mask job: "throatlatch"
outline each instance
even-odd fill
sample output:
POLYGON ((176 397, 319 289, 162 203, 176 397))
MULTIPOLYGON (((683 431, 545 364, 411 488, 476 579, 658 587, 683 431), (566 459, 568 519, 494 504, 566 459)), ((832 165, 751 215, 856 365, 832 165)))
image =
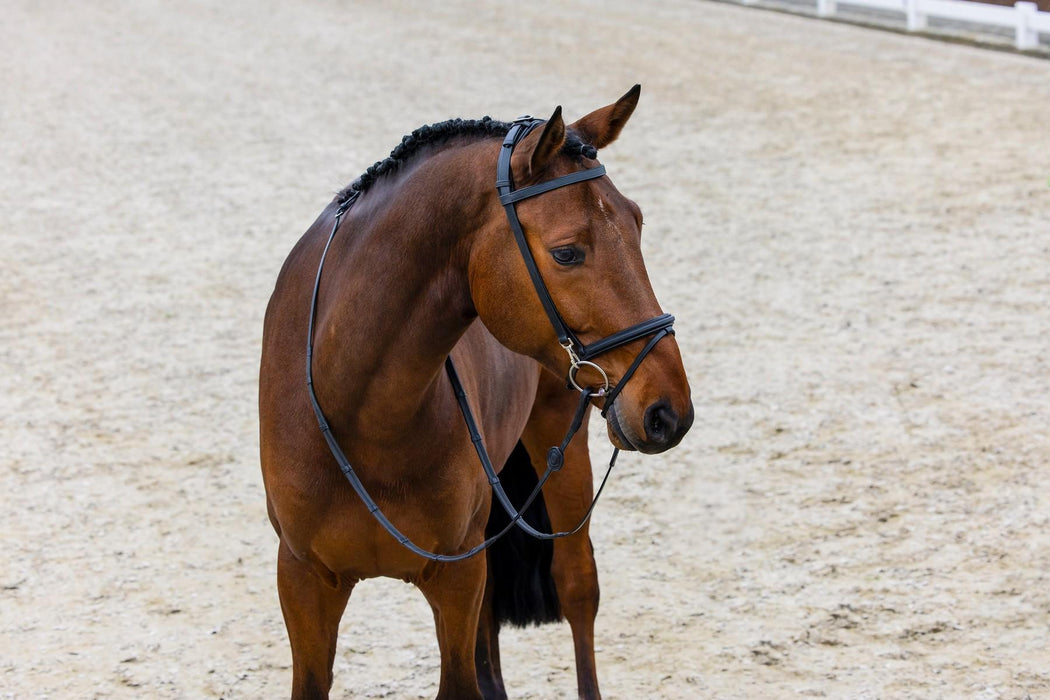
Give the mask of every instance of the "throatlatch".
POLYGON ((320 406, 313 387, 312 365, 314 329, 321 276, 326 256, 343 218, 360 194, 356 193, 338 206, 331 232, 321 255, 311 299, 306 350, 306 373, 308 394, 323 437, 343 473, 370 513, 404 547, 427 559, 445 562, 459 561, 474 556, 498 540, 515 526, 537 539, 555 539, 576 534, 589 519, 615 463, 619 450, 615 448, 607 470, 590 506, 577 526, 570 530, 553 533, 541 533, 523 519, 523 514, 538 496, 550 476, 564 466, 564 452, 580 428, 592 398, 604 397, 603 418, 642 361, 662 338, 673 333, 674 316, 665 314, 634 325, 588 345, 583 344, 562 319, 541 275, 529 247, 515 208, 517 202, 562 187, 600 177, 606 174, 603 164, 518 190, 514 189, 510 165, 514 147, 543 121, 523 116, 514 122, 502 145, 497 164, 497 192, 531 279, 560 344, 570 357, 567 384, 580 392, 580 399, 567 433, 561 444, 548 449, 546 470, 520 509, 516 509, 505 492, 488 455, 451 357, 446 358, 445 367, 474 447, 495 496, 510 518, 510 522, 499 532, 468 550, 457 554, 438 554, 422 549, 396 528, 372 498, 336 440, 320 406), (592 360, 599 355, 650 335, 649 340, 611 392, 606 372, 592 360), (576 378, 579 368, 590 366, 603 376, 604 386, 596 390, 578 385, 576 378))

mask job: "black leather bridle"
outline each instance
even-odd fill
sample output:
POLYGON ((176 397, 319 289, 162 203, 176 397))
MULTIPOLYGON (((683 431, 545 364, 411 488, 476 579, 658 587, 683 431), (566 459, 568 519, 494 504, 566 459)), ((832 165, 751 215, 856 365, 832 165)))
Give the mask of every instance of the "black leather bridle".
POLYGON ((306 350, 306 373, 308 394, 323 437, 345 476, 371 514, 397 541, 411 551, 429 560, 449 562, 470 558, 485 549, 516 526, 537 539, 552 539, 570 536, 578 532, 588 520, 602 492, 620 451, 615 448, 607 471, 588 509, 577 526, 565 532, 542 533, 523 520, 523 514, 535 500, 552 474, 564 466, 564 452, 582 425, 584 416, 592 398, 605 397, 602 415, 606 415, 619 393, 644 359, 662 338, 673 333, 674 316, 665 314, 634 325, 587 345, 582 342, 562 319, 540 273, 515 210, 516 202, 559 188, 603 176, 606 169, 601 165, 518 190, 514 189, 510 165, 514 147, 543 121, 524 116, 514 122, 501 147, 497 165, 497 191, 533 284, 560 344, 569 356, 568 384, 580 391, 580 399, 567 433, 561 444, 548 449, 546 471, 519 510, 514 506, 504 490, 488 455, 451 357, 446 357, 445 366, 473 445, 495 496, 510 518, 510 522, 500 531, 467 551, 452 555, 432 553, 419 547, 393 525, 372 498, 340 447, 320 406, 313 387, 312 364, 314 329, 321 276, 325 259, 342 219, 361 193, 356 191, 340 204, 328 239, 321 255, 311 299, 306 350), (608 377, 603 369, 593 362, 594 357, 647 336, 648 341, 616 385, 609 391, 608 377), (578 386, 576 374, 583 366, 593 367, 603 376, 604 386, 598 389, 578 386))
POLYGON ((619 392, 644 358, 662 337, 673 333, 674 315, 664 314, 634 325, 587 345, 582 342, 563 320, 543 280, 528 244, 515 207, 517 202, 566 186, 604 176, 606 172, 603 164, 520 189, 515 191, 511 171, 511 160, 514 148, 534 129, 546 121, 526 116, 515 120, 502 145, 497 164, 497 191, 534 287, 562 348, 568 353, 570 364, 567 378, 568 384, 580 391, 584 390, 576 383, 576 374, 581 367, 590 366, 601 374, 606 385, 596 392, 601 397, 609 389, 607 373, 592 360, 597 356, 645 337, 653 336, 606 399, 602 415, 605 416, 619 392))

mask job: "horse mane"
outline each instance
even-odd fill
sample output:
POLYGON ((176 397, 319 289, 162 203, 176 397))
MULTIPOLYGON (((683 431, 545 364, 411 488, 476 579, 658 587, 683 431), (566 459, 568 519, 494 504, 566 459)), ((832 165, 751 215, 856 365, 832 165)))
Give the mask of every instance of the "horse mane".
MULTIPOLYGON (((488 115, 478 119, 453 119, 420 127, 403 137, 387 158, 376 162, 356 179, 337 194, 337 201, 340 205, 367 191, 381 178, 396 171, 426 147, 445 144, 455 138, 468 138, 474 140, 488 137, 505 136, 513 123, 492 120, 488 115)), ((597 150, 592 145, 584 143, 575 133, 568 131, 561 153, 575 159, 585 157, 593 159, 597 157, 597 150)))

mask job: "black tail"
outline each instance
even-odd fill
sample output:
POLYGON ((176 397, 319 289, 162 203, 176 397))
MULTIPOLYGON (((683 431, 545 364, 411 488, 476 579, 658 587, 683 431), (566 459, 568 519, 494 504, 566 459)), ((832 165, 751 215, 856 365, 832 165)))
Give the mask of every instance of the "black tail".
MULTIPOLYGON (((536 540, 516 527, 488 549, 489 573, 492 587, 496 622, 520 626, 558 621, 563 618, 551 573, 553 543, 549 540, 536 540)), ((539 482, 528 454, 519 441, 499 476, 502 485, 513 504, 518 508, 525 500, 539 482)), ((540 532, 551 532, 551 525, 541 493, 525 512, 524 519, 540 532)), ((511 520, 502 507, 494 498, 485 536, 491 536, 504 528, 511 520)))

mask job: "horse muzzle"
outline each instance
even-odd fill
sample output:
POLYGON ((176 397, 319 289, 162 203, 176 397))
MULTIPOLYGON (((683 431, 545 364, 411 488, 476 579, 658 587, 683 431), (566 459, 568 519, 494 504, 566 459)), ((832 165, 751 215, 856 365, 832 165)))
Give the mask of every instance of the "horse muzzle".
POLYGON ((680 415, 665 398, 646 407, 641 423, 641 431, 632 426, 630 421, 621 420, 616 403, 612 404, 606 414, 609 437, 614 446, 622 450, 635 450, 647 454, 658 454, 670 449, 679 444, 692 425, 694 418, 694 411, 691 400, 684 415, 680 415))

